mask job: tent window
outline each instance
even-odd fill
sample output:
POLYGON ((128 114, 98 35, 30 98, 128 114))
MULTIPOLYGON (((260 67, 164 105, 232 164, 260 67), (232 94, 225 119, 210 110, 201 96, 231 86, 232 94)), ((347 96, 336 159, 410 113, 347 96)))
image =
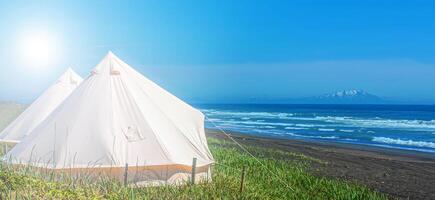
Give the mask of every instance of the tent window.
POLYGON ((119 66, 115 65, 112 63, 111 62, 110 71, 110 75, 120 75, 120 70, 119 66))
POLYGON ((120 75, 120 72, 116 70, 111 70, 110 74, 113 75, 120 75))
POLYGON ((78 83, 76 80, 72 79, 70 79, 70 84, 77 85, 78 83))
POLYGON ((129 142, 133 142, 138 141, 145 139, 145 137, 144 137, 136 126, 128 126, 125 131, 123 131, 126 138, 129 142))

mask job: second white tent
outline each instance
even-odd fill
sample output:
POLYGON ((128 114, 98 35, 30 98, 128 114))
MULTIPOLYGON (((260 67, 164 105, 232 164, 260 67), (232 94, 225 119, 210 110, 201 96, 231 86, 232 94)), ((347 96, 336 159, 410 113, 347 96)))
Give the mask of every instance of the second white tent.
POLYGON ((36 127, 56 108, 62 103, 81 82, 83 79, 78 75, 69 67, 66 72, 38 98, 22 113, 0 133, 0 142, 13 143, 17 143, 21 141, 25 137, 36 127))

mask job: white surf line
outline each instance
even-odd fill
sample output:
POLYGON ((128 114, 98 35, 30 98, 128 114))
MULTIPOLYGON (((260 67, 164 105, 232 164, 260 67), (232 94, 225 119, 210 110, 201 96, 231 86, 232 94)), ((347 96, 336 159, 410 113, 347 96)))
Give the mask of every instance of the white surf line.
POLYGON ((422 141, 415 140, 397 139, 385 137, 373 137, 372 141, 377 142, 389 144, 403 145, 408 146, 416 147, 431 148, 435 148, 435 144, 434 142, 422 141))

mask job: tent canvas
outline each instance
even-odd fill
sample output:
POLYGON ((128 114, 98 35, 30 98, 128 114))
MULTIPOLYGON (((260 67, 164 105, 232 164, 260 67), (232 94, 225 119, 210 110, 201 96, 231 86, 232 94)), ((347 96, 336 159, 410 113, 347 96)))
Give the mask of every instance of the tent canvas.
POLYGON ((93 173, 107 173, 122 180, 122 172, 125 164, 129 164, 129 170, 135 173, 128 177, 129 182, 149 184, 170 184, 188 180, 193 158, 197 158, 198 174, 197 180, 210 178, 210 166, 214 161, 208 147, 204 131, 204 115, 198 110, 187 104, 146 78, 116 56, 110 51, 75 91, 27 137, 7 154, 4 159, 14 164, 23 164, 62 171, 85 171, 93 173))
POLYGON ((80 84, 83 79, 78 75, 69 67, 60 78, 52 85, 47 89, 22 113, 4 129, 2 131, 0 134, 0 142, 13 143, 18 143, 25 137, 38 125, 68 96, 69 96, 74 89, 80 84))

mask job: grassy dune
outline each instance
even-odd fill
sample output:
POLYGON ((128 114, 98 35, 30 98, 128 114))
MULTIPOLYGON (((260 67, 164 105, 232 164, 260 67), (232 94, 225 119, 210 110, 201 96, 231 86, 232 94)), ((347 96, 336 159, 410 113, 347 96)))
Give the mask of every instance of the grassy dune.
POLYGON ((89 182, 85 180, 70 179, 62 181, 52 181, 49 175, 43 175, 24 169, 12 169, 5 165, 1 165, 0 178, 0 185, 1 199, 7 198, 12 199, 388 199, 384 195, 371 191, 363 186, 312 176, 306 170, 312 162, 322 162, 315 159, 298 154, 259 147, 246 146, 270 171, 265 170, 255 159, 240 151, 234 144, 214 138, 209 138, 210 148, 217 162, 213 169, 213 181, 192 186, 186 185, 143 188, 131 188, 125 187, 115 181, 109 181, 105 179, 95 182, 89 182), (244 192, 239 192, 241 171, 242 165, 248 168, 245 183, 244 192))

